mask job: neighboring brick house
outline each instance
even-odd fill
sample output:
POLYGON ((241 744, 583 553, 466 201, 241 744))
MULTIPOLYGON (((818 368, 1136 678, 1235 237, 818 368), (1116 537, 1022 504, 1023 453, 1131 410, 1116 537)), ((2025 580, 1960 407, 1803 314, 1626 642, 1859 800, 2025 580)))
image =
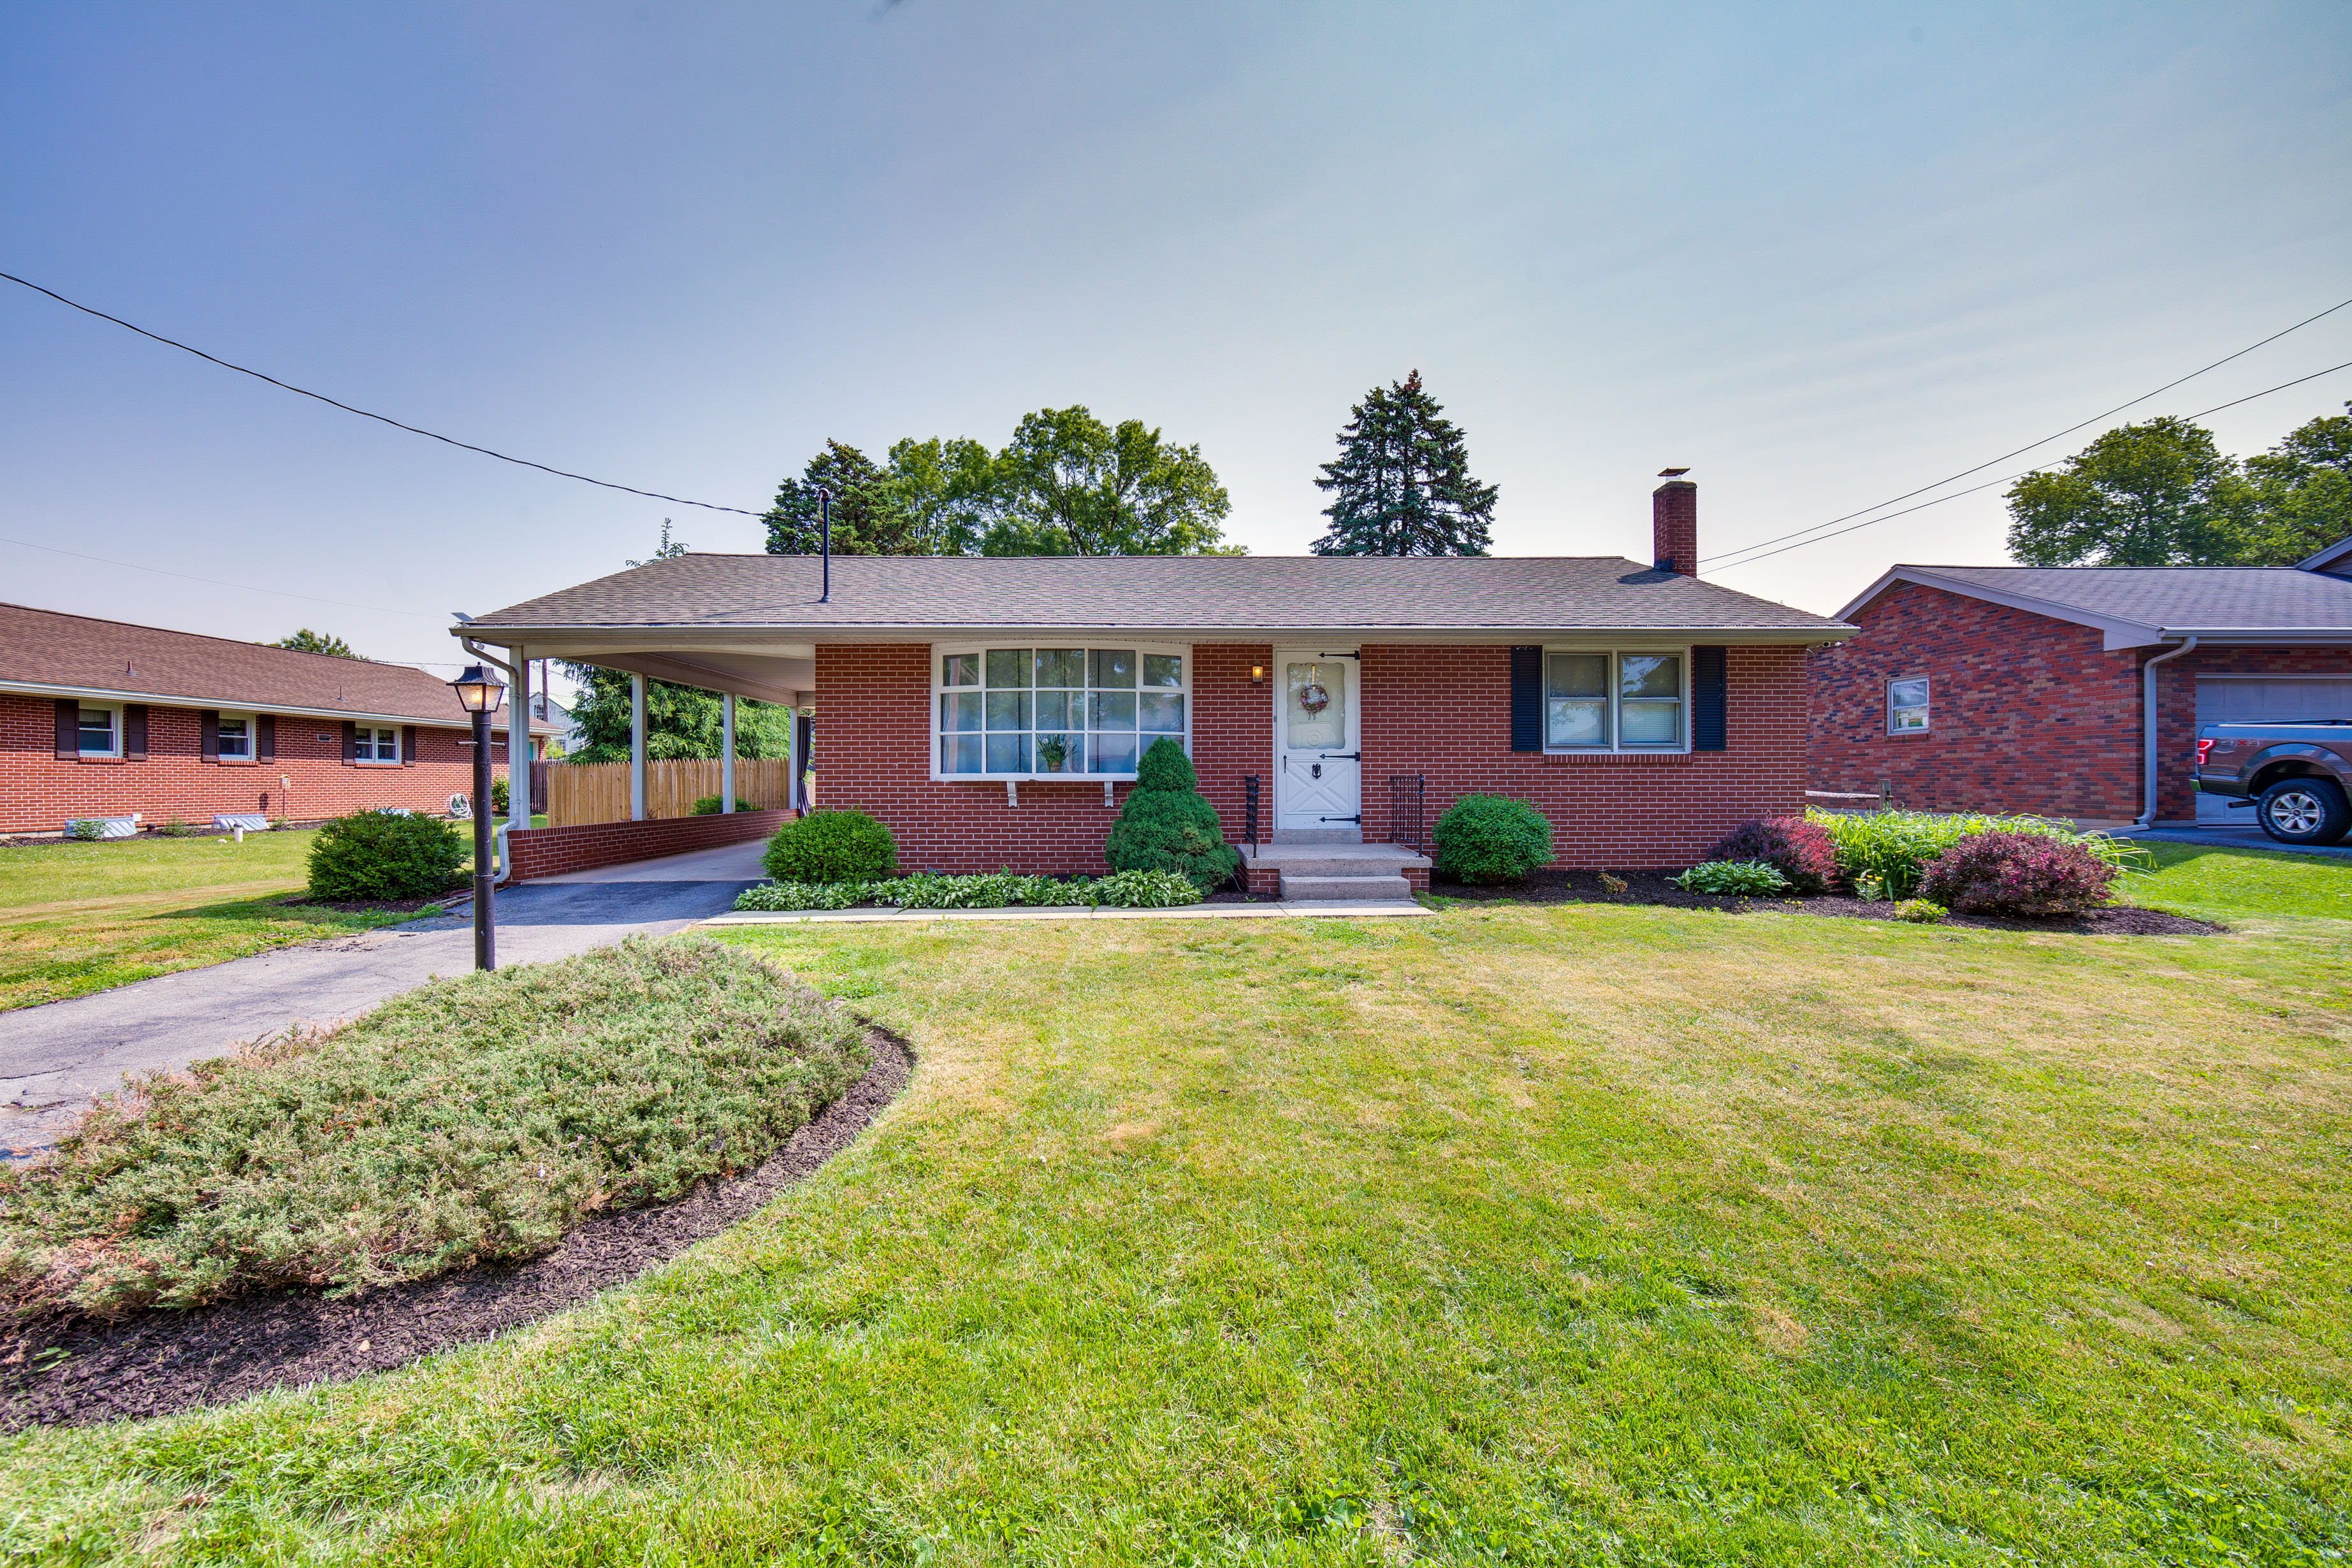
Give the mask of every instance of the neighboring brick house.
MULTIPOLYGON (((890 826, 909 868, 1096 872, 1140 752, 1162 734, 1185 744, 1231 840, 1245 837, 1255 785, 1260 837, 1271 844, 1373 844, 1417 838, 1458 795, 1483 791, 1531 800, 1553 821, 1558 864, 1634 868, 1688 865, 1735 823, 1802 805, 1806 649, 1850 634, 1843 624, 1696 580, 1696 487, 1677 480, 1655 492, 1654 564, 1612 558, 1091 557, 1003 558, 840 557, 829 566, 812 557, 689 555, 661 561, 481 616, 460 629, 520 658, 564 658, 769 700, 814 705, 815 805, 863 808, 890 826)), ((517 839, 526 868, 539 851, 517 839)))
POLYGON ((2252 821, 2193 790, 2194 736, 2200 724, 2238 719, 2352 717, 2352 539, 2290 568, 1894 567, 1839 613, 1861 630, 1848 641, 1814 651, 1810 667, 1811 789, 1832 792, 1890 792, 1898 804, 1924 808, 2024 812, 2108 825, 2147 820, 2252 821))
MULTIPOLYGON (((0 604, 0 833, 58 833, 73 818, 140 816, 145 829, 178 821, 207 826, 215 816, 246 815, 312 821, 378 805, 445 813, 451 795, 471 793, 471 736, 455 695, 440 678, 415 669, 0 604)), ((497 773, 505 774, 505 710, 500 710, 493 754, 497 773)), ((556 725, 533 725, 534 742, 556 725)))

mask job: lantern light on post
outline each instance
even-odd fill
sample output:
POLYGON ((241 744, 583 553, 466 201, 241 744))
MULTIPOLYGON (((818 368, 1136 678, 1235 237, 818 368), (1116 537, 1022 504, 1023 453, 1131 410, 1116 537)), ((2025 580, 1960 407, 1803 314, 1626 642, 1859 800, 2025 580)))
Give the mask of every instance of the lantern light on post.
POLYGON ((489 807, 492 790, 489 720, 506 688, 480 663, 467 667, 450 685, 471 717, 473 738, 475 871, 474 876, 474 917, 476 969, 488 971, 495 968, 493 912, 492 826, 489 807))

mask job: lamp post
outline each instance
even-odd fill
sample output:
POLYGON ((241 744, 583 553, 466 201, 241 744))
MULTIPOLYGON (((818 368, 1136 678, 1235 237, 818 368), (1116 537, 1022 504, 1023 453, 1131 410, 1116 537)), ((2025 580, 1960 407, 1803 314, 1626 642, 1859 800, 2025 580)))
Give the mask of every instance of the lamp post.
POLYGON ((491 809, 492 782, 489 721, 505 687, 478 662, 466 668, 450 685, 471 717, 474 749, 473 820, 475 843, 474 899, 475 958, 477 970, 495 969, 493 913, 494 875, 491 869, 492 837, 491 809))

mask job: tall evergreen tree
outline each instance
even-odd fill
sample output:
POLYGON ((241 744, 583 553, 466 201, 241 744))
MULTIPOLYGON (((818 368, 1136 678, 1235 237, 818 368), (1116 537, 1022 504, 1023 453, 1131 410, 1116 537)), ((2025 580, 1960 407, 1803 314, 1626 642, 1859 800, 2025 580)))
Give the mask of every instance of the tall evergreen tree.
POLYGON ((822 548, 822 518, 817 490, 821 486, 830 492, 831 549, 838 554, 912 554, 928 552, 918 522, 900 503, 887 473, 858 449, 828 438, 823 450, 809 460, 800 479, 787 479, 780 486, 773 509, 764 516, 768 530, 767 552, 815 555, 822 548))
POLYGON ((1340 456, 1323 467, 1316 485, 1334 496, 1324 514, 1331 520, 1328 531, 1309 546, 1318 555, 1480 556, 1487 553, 1497 487, 1479 484, 1467 472, 1465 436, 1423 389, 1417 368, 1402 383, 1370 391, 1340 434, 1340 456))

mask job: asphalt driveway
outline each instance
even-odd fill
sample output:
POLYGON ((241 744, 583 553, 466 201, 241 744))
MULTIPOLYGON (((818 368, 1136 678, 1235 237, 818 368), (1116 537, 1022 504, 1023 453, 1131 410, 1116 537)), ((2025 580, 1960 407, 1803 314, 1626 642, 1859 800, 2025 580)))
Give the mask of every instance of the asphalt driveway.
MULTIPOLYGON (((433 919, 168 974, 101 993, 0 1014, 0 1157, 20 1157, 46 1146, 100 1093, 117 1089, 126 1073, 176 1068, 299 1023, 321 1024, 350 1018, 433 977, 465 973, 472 964, 471 915, 433 919)), ((636 932, 670 932, 726 910, 755 876, 738 875, 735 865, 678 867, 690 879, 583 880, 532 883, 498 894, 496 904, 499 966, 562 958, 636 932)), ((658 862, 613 869, 614 877, 644 878, 658 862)))

